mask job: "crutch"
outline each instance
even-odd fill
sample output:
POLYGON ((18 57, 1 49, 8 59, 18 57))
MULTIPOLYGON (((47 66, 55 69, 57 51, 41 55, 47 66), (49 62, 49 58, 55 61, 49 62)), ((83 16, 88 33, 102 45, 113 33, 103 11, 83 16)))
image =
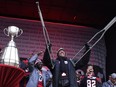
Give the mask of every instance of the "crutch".
MULTIPOLYGON (((103 29, 98 32, 87 42, 88 44, 98 35, 100 34, 102 35, 97 39, 99 40, 96 40, 92 46, 80 57, 78 61, 77 60, 75 64, 79 62, 83 57, 84 56, 98 43, 102 38, 106 32, 116 21, 116 17, 114 17, 103 29), (103 34, 101 34, 101 33, 102 33, 103 34)), ((84 46, 79 50, 78 54, 77 52, 76 54, 72 59, 72 60, 86 47, 84 46)))
MULTIPOLYGON (((46 28, 44 22, 39 4, 39 2, 36 2, 38 8, 38 12, 40 17, 41 23, 42 24, 42 28, 43 28, 43 34, 44 34, 44 38, 47 46, 48 52, 49 53, 50 57, 52 59, 55 57, 53 56, 52 48, 51 48, 51 55, 50 55, 50 49, 49 49, 49 46, 51 43, 50 42, 49 36, 46 28), (52 55, 52 56, 51 56, 52 55)), ((53 62, 51 61, 52 64, 53 66, 53 62)))

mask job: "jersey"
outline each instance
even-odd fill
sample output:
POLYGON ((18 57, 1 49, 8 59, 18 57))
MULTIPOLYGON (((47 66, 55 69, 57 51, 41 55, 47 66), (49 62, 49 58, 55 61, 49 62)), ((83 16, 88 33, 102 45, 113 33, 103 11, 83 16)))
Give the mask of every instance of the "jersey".
POLYGON ((43 87, 43 81, 42 74, 43 73, 39 72, 39 77, 38 86, 36 87, 43 87))
POLYGON ((102 87, 102 85, 97 79, 97 77, 88 78, 86 77, 81 81, 80 86, 81 87, 102 87))

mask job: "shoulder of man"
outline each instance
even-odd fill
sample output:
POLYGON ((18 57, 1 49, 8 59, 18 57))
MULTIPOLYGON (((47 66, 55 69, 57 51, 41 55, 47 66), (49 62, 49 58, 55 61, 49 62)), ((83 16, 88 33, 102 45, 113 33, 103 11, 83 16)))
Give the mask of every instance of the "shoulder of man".
POLYGON ((104 82, 103 85, 103 87, 105 87, 111 84, 107 81, 108 82, 104 82))

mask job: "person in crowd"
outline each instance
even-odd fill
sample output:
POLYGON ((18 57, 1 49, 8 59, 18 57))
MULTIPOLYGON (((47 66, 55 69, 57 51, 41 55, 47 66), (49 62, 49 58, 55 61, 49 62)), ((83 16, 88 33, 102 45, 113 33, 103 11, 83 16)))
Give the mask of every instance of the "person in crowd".
POLYGON ((102 87, 102 84, 101 79, 95 76, 94 70, 92 65, 88 65, 86 72, 86 75, 85 76, 80 83, 80 87, 102 87))
POLYGON ((77 82, 79 86, 80 84, 80 83, 84 77, 84 73, 83 70, 79 69, 77 70, 76 71, 77 82))
POLYGON ((116 87, 116 73, 112 73, 109 77, 109 80, 103 83, 102 87, 116 87))
POLYGON ((27 83, 29 79, 29 74, 28 70, 29 72, 28 67, 28 60, 24 58, 20 58, 20 60, 19 67, 25 71, 25 75, 24 76, 21 80, 20 82, 20 86, 18 87, 25 87, 25 86, 27 83))
MULTIPOLYGON (((47 67, 50 67, 48 68, 52 71, 53 77, 53 87, 78 87, 76 75, 75 69, 76 70, 83 67, 84 66, 88 63, 90 56, 90 50, 85 56, 84 55, 80 61, 77 62, 79 63, 74 63, 78 61, 74 61, 71 59, 67 58, 65 50, 62 48, 59 49, 57 53, 57 58, 54 60, 50 58, 50 55, 48 50, 47 47, 44 53, 43 61, 44 65, 45 63, 47 67)), ((89 47, 86 43, 85 48, 86 46, 86 52, 89 48, 89 47)), ((51 49, 51 45, 49 45, 49 50, 51 49)))
POLYGON ((28 72, 28 60, 24 58, 21 58, 20 60, 19 67, 25 71, 26 72, 28 72))
POLYGON ((40 53, 36 54, 29 59, 29 67, 31 68, 28 68, 32 70, 30 70, 31 72, 30 77, 28 82, 26 86, 27 87, 52 87, 52 74, 49 69, 45 66, 43 66, 43 62, 39 59, 38 58, 39 55, 42 54, 42 50, 40 53))

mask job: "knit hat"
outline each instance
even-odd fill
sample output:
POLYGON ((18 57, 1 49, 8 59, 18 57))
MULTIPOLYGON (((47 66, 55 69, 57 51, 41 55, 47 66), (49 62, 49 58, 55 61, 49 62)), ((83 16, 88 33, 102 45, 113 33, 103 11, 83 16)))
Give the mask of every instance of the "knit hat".
POLYGON ((111 76, 111 78, 116 79, 116 73, 112 73, 111 76))
POLYGON ((64 48, 59 48, 57 52, 57 56, 59 56, 59 52, 62 50, 64 50, 64 48))
POLYGON ((64 50, 64 48, 59 48, 57 52, 58 53, 60 52, 58 51, 64 50))

